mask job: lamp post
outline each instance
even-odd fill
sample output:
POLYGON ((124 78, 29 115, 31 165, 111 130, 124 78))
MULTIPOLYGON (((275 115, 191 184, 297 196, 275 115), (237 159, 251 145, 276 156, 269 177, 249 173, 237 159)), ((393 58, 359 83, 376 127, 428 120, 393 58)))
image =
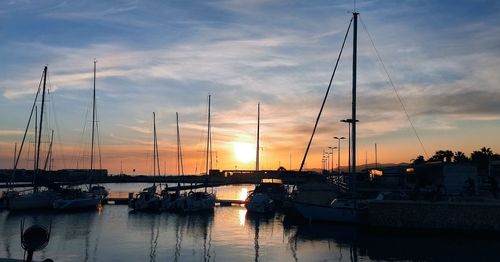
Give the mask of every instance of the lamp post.
MULTIPOLYGON (((342 119, 344 120, 340 120, 340 122, 347 123, 348 123, 349 132, 348 137, 349 143, 349 150, 348 163, 349 161, 348 168, 349 175, 351 172, 351 123, 353 123, 353 120, 351 119, 342 119)), ((356 120, 356 122, 359 122, 359 120, 356 120)))
POLYGON ((338 147, 337 145, 338 153, 338 160, 337 167, 338 165, 337 171, 339 176, 340 174, 340 140, 347 139, 344 137, 340 137, 334 136, 336 137, 332 137, 337 140, 338 140, 338 147))
POLYGON ((334 166, 330 166, 330 156, 332 159, 332 163, 333 161, 333 152, 326 152, 326 170, 329 171, 331 167, 332 169, 333 167, 334 166))
POLYGON ((331 149, 330 155, 331 153, 331 172, 333 176, 334 161, 333 158, 334 160, 333 155, 333 150, 338 148, 334 146, 335 147, 329 147, 327 148, 331 149))

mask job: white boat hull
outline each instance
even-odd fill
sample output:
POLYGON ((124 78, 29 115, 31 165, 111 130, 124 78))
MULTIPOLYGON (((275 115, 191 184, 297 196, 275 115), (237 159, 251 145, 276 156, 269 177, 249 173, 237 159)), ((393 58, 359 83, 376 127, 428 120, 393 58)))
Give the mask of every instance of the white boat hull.
POLYGON ((361 219, 361 214, 360 210, 348 207, 346 208, 330 206, 316 205, 308 203, 294 202, 294 205, 298 212, 305 218, 309 220, 332 222, 348 223, 359 224, 361 219))

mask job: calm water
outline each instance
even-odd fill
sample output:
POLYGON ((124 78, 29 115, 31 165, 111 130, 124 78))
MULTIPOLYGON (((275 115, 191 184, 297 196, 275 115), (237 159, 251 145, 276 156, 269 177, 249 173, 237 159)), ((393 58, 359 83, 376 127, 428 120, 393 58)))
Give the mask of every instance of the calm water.
MULTIPOLYGON (((40 214, 0 212, 0 258, 22 258, 23 251, 20 245, 20 221, 24 218, 28 226, 35 222, 44 225, 52 224, 52 234, 50 242, 45 250, 35 253, 35 259, 51 258, 57 261, 370 261, 391 260, 434 261, 497 261, 500 254, 500 240, 441 237, 422 237, 368 233, 356 227, 327 224, 313 224, 290 222, 281 213, 270 217, 249 216, 244 207, 216 207, 213 213, 201 215, 182 215, 170 213, 154 214, 130 213, 127 207, 109 205, 99 211, 83 213, 46 213, 40 214)), ((232 199, 242 199, 253 186, 225 186, 216 190, 219 198, 232 199)), ((143 186, 138 184, 123 184, 121 185, 106 185, 114 191, 128 192, 137 190, 143 186)))

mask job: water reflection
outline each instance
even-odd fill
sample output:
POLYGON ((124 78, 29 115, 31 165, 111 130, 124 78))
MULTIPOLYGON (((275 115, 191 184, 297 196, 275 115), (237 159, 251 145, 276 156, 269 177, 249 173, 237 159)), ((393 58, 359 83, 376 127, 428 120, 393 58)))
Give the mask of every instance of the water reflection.
POLYGON ((255 252, 254 261, 257 262, 259 261, 259 252, 260 248, 259 241, 259 236, 261 224, 268 225, 269 225, 272 220, 274 216, 274 214, 260 214, 249 212, 246 213, 246 218, 249 223, 249 226, 253 228, 254 234, 254 248, 255 252))
MULTIPOLYGON (((484 239, 480 238, 398 234, 383 232, 372 232, 363 228, 344 225, 308 223, 301 220, 294 220, 279 213, 269 216, 247 214, 245 207, 217 207, 214 212, 201 214, 186 214, 164 213, 159 214, 137 213, 128 213, 128 206, 106 206, 100 212, 80 213, 0 213, 0 258, 22 258, 23 252, 19 242, 20 236, 19 227, 21 219, 26 218, 26 225, 37 223, 48 226, 52 221, 52 237, 45 251, 35 253, 35 260, 42 260, 47 256, 57 261, 356 261, 360 260, 369 261, 464 261, 496 261, 500 244, 499 239, 484 239)), ((234 200, 249 186, 232 186, 226 195, 234 200)), ((218 188, 219 192, 226 189, 218 188)))

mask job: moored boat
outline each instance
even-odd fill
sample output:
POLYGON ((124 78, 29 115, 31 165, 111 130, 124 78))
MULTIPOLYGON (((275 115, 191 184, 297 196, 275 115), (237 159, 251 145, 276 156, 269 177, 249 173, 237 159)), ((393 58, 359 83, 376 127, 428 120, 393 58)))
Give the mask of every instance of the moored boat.
POLYGON ((247 197, 245 206, 246 208, 249 212, 260 213, 271 213, 275 211, 275 204, 273 200, 269 197, 269 195, 262 193, 251 192, 248 197, 247 197))

